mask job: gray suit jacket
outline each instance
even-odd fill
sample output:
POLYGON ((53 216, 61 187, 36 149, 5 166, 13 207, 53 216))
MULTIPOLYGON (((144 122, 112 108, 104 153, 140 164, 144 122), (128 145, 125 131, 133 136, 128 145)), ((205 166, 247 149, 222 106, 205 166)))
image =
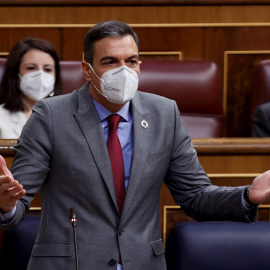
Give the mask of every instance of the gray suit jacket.
POLYGON ((36 193, 40 190, 41 194, 42 215, 40 231, 34 246, 28 270, 75 269, 73 234, 68 211, 73 207, 77 209, 77 235, 79 264, 80 270, 93 270, 116 269, 116 265, 110 266, 111 259, 118 260, 120 252, 124 270, 164 270, 166 267, 159 223, 159 196, 162 182, 165 181, 172 193, 176 202, 183 207, 188 214, 199 220, 228 220, 247 221, 241 203, 242 188, 221 188, 212 185, 200 164, 182 120, 175 102, 159 96, 138 92, 131 102, 131 108, 133 117, 134 147, 133 161, 130 180, 121 218, 119 217, 109 156, 100 121, 92 100, 86 83, 80 90, 67 95, 46 99, 37 103, 30 118, 24 128, 16 149, 17 153, 11 170, 15 178, 23 184, 28 193, 18 202, 16 214, 6 228, 14 226, 22 219, 36 193), (140 123, 145 119, 149 125, 145 129, 140 123))

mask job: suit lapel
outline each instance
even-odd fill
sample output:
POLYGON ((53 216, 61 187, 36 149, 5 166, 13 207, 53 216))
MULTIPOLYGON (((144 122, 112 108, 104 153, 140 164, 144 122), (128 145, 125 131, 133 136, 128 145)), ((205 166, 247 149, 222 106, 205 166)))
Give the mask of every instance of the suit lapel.
MULTIPOLYGON (((106 143, 105 140, 99 117, 94 105, 88 89, 88 84, 85 84, 78 93, 78 113, 73 113, 88 144, 94 158, 97 166, 103 178, 108 189, 116 209, 118 211, 117 201, 115 191, 112 173, 110 169, 111 165, 106 143)), ((122 217, 124 218, 128 211, 139 187, 143 177, 144 166, 147 159, 149 149, 148 146, 149 144, 151 128, 143 127, 142 121, 146 121, 150 126, 152 122, 151 116, 144 101, 138 93, 132 100, 131 104, 133 120, 134 144, 133 159, 130 180, 123 208, 122 217)))
POLYGON ((143 176, 144 167, 148 154, 149 149, 148 144, 149 146, 149 141, 150 129, 143 124, 142 121, 146 121, 147 125, 151 125, 151 115, 148 110, 146 105, 139 94, 137 93, 135 97, 132 100, 131 104, 132 108, 133 122, 134 142, 133 159, 129 184, 125 200, 122 216, 124 217, 128 212, 130 206, 134 198, 142 180, 143 176))
POLYGON ((93 103, 91 96, 88 89, 88 83, 86 83, 81 89, 78 93, 78 112, 73 114, 88 144, 93 156, 97 166, 104 180, 116 208, 117 210, 117 204, 112 173, 110 169, 111 165, 109 157, 106 143, 98 114, 93 103))

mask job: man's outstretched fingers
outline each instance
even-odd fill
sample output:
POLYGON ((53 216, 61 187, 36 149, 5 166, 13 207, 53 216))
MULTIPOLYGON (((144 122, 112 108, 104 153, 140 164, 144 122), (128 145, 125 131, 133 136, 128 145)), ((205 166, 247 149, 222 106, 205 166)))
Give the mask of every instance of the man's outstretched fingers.
POLYGON ((6 165, 5 159, 0 155, 0 175, 12 176, 11 172, 9 171, 6 165))

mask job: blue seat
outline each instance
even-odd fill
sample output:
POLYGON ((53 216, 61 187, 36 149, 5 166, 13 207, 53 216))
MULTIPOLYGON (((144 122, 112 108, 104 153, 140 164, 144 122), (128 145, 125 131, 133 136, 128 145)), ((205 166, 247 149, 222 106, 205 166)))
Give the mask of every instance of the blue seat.
POLYGON ((26 270, 33 246, 38 233, 40 222, 40 215, 30 215, 25 218, 15 229, 7 231, 5 233, 2 245, 2 250, 0 258, 1 265, 5 265, 7 270, 26 270))
POLYGON ((254 224, 250 224, 234 222, 186 222, 177 224, 170 235, 166 244, 166 257, 168 270, 255 270, 253 269, 264 270, 270 270, 270 258, 269 254, 270 246, 270 222, 259 222, 254 224))

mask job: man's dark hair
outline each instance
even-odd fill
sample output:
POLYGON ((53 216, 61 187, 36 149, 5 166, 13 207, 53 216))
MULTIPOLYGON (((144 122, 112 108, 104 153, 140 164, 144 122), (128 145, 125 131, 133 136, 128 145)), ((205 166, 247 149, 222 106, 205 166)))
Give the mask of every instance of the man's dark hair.
POLYGON ((84 40, 84 60, 92 65, 93 65, 93 58, 95 51, 95 43, 100 40, 107 37, 116 38, 121 38, 128 35, 131 35, 134 39, 139 51, 139 43, 137 34, 134 31, 130 26, 123 22, 118 21, 114 20, 109 21, 101 22, 97 24, 89 30, 84 40))
POLYGON ((49 54, 53 58, 55 66, 55 74, 54 95, 58 95, 60 90, 61 85, 60 78, 60 70, 59 59, 57 54, 52 44, 46 40, 41 39, 37 38, 26 38, 17 42, 11 50, 8 57, 5 65, 5 69, 3 75, 0 86, 0 104, 4 104, 5 108, 13 112, 18 111, 24 111, 24 107, 21 98, 21 94, 18 75, 22 57, 24 56, 24 54, 33 49, 36 49, 49 54))

